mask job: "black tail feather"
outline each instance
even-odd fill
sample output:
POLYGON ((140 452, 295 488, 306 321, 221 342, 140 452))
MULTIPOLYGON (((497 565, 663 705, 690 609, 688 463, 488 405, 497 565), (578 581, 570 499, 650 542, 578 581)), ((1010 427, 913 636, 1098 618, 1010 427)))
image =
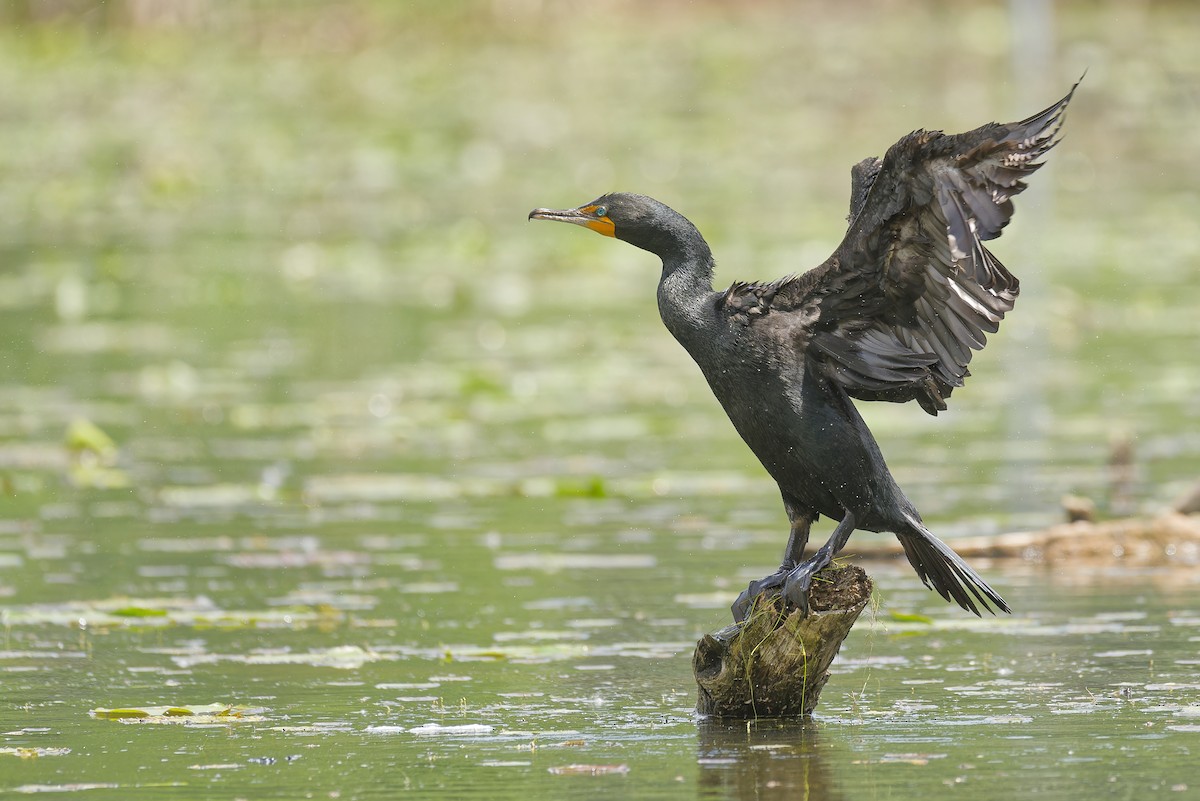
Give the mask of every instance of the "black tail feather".
POLYGON ((953 601, 963 608, 979 616, 981 607, 994 614, 999 611, 1011 614, 1011 609, 999 594, 992 588, 947 545, 918 523, 909 533, 897 535, 908 559, 925 585, 937 592, 947 601, 953 601))

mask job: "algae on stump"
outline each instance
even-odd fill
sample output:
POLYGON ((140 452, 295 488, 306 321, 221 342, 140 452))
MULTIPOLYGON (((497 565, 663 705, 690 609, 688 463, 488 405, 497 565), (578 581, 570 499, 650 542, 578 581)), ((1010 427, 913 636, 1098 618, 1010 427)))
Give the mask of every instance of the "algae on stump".
POLYGON ((698 686, 697 712, 708 717, 745 719, 811 716, 829 675, 828 668, 850 630, 871 597, 872 583, 862 568, 851 566, 827 568, 816 575, 810 594, 810 615, 802 618, 798 609, 786 615, 780 598, 758 598, 746 621, 703 637, 697 644, 693 657, 693 670, 698 686))

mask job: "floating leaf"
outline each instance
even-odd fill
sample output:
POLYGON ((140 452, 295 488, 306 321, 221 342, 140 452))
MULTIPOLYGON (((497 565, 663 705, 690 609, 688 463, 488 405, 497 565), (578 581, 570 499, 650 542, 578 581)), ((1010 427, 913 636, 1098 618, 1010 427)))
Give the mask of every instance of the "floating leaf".
POLYGON ((555 494, 560 497, 606 498, 608 493, 604 480, 597 476, 582 481, 566 480, 558 480, 555 494))
POLYGON ((65 434, 65 444, 71 457, 66 476, 75 487, 98 489, 119 489, 131 486, 127 472, 113 466, 118 456, 118 448, 110 436, 91 421, 78 417, 69 426, 65 434))
POLYGON ((159 609, 135 606, 129 606, 116 609, 110 611, 110 614, 120 617, 142 618, 149 617, 165 617, 169 613, 164 609, 159 609))
POLYGON ((100 708, 90 710, 89 714, 96 719, 118 720, 124 722, 155 723, 185 723, 196 725, 237 722, 259 722, 265 719, 262 715, 264 709, 216 703, 206 705, 125 707, 108 709, 100 708))
POLYGON ((128 708, 107 709, 103 708, 92 709, 90 714, 97 719, 111 719, 142 718, 149 717, 154 714, 144 709, 128 708))
POLYGON ((107 463, 116 457, 117 447, 114 440, 105 432, 91 421, 83 418, 77 418, 70 423, 65 434, 65 444, 70 451, 77 453, 89 452, 96 456, 101 462, 107 463))

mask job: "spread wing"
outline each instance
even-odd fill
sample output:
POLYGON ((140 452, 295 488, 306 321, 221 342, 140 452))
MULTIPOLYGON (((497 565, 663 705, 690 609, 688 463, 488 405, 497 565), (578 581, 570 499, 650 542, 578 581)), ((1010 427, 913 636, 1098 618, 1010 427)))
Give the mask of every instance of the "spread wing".
POLYGON ((1013 214, 1012 198, 1026 188, 1025 179, 1042 165, 1041 159, 1057 143, 1074 87, 1066 97, 1040 113, 1014 124, 990 124, 960 135, 918 130, 893 145, 882 160, 869 159, 854 167, 850 226, 842 243, 826 263, 801 275, 766 284, 734 284, 721 300, 728 313, 747 322, 775 312, 797 313, 802 321, 800 342, 810 363, 854 397, 867 400, 918 401, 930 415, 946 408, 945 398, 965 380, 973 351, 984 347, 987 332, 997 332, 1001 318, 1013 308, 1020 282, 985 248, 983 242, 998 237, 1013 214))

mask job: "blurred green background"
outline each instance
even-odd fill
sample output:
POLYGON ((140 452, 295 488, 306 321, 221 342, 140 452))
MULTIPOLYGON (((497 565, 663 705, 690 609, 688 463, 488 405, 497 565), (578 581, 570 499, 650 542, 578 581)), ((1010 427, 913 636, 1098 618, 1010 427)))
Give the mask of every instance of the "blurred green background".
MULTIPOLYGON (((652 194, 695 220, 718 256, 717 284, 782 276, 821 263, 843 234, 851 165, 919 127, 957 131, 1026 116, 1056 101, 1087 70, 1056 149, 993 250, 1023 282, 1023 297, 937 420, 908 405, 860 404, 901 484, 939 535, 1004 531, 1057 523, 1064 493, 1090 496, 1105 514, 1161 511, 1200 477, 1200 236, 1199 4, 1188 2, 605 2, 545 1, 5 0, 0 10, 0 586, 8 640, 3 714, 10 746, 65 739, 76 756, 0 765, 0 789, 105 779, 125 793, 139 770, 211 790, 187 762, 235 760, 299 748, 291 734, 151 736, 86 714, 97 707, 259 699, 271 720, 306 720, 416 726, 463 698, 454 720, 519 734, 479 748, 503 766, 523 736, 589 741, 576 760, 629 763, 644 797, 694 791, 695 770, 717 798, 764 786, 755 751, 731 753, 741 779, 702 773, 687 693, 690 640, 722 623, 737 591, 776 564, 786 528, 775 490, 723 416, 696 369, 658 322, 654 295, 659 266, 645 253, 566 227, 527 223, 529 208, 574 206, 612 189, 652 194), (315 667, 251 668, 248 654, 353 646, 397 658, 338 682, 315 667), (153 634, 85 605, 123 600, 162 615, 153 634), (233 617, 230 630, 211 631, 177 610, 211 603, 233 617), (469 645, 476 657, 515 659, 496 667, 443 666, 437 659, 469 645), (1109 467, 1115 452, 1132 454, 1130 467, 1109 467), (198 667, 198 653, 236 666, 198 667)), ((993 567, 987 578, 1056 637, 1057 653, 1022 669, 1024 637, 940 631, 937 670, 1008 670, 1018 686, 1060 669, 1064 688, 1084 682, 1095 629, 1111 632, 1129 673, 1105 663, 1105 682, 1146 679, 1120 628, 1059 628, 1055 614, 1120 615, 1134 589, 1098 575, 1061 580, 993 567)), ((432 787, 499 798, 494 770, 414 735, 398 743, 340 739, 288 773, 241 774, 220 787, 252 796, 340 786, 350 798, 432 787), (343 749, 392 772, 345 771, 343 749)), ((1014 772, 985 785, 1002 798, 1026 765, 1046 765, 1067 784, 1021 779, 1049 795, 1103 780, 1104 747, 1062 720, 1033 712, 1034 726, 1099 757, 1092 768, 1004 750, 1028 721, 999 718, 989 748, 1014 772)), ((870 643, 882 663, 843 663, 860 693, 831 685, 833 715, 860 722, 904 691, 926 641, 884 639, 870 643)), ((888 797, 894 776, 839 768, 923 736, 925 718, 873 741, 828 728, 821 786, 851 787, 855 798, 888 797)), ((879 572, 887 606, 955 618, 904 569, 879 572)), ((1174 770, 1176 741, 1142 746, 1138 718, 1104 718, 1143 763, 1143 778, 1174 770)), ((544 768, 564 760, 522 752, 505 792, 562 797, 544 768)), ((1151 621, 1186 602, 1178 572, 1147 602, 1151 621)), ((958 753, 924 772, 921 792, 938 792, 970 754, 958 753)), ((956 713, 975 721, 1028 700, 969 700, 956 713)))
MULTIPOLYGON (((995 249, 1026 284, 1021 304, 936 429, 910 409, 868 408, 874 424, 939 442, 958 437, 987 462, 1046 462, 1048 438, 1082 450, 1051 449, 1077 469, 1103 462, 1110 438, 1143 439, 1141 500, 1162 504, 1195 469, 1198 402, 1195 349, 1197 157, 1193 39, 1199 12, 1191 3, 724 3, 426 2, 248 3, 31 1, 5 4, 0 55, 0 225, 4 355, 0 376, 0 435, 9 450, 57 438, 73 416, 90 418, 122 443, 143 489, 171 482, 163 438, 203 449, 204 435, 288 424, 313 456, 370 456, 383 464, 443 474, 449 447, 455 471, 478 472, 477 459, 502 460, 514 437, 526 453, 572 457, 579 449, 545 434, 594 428, 608 414, 618 429, 666 404, 695 412, 696 430, 655 423, 661 466, 684 463, 678 452, 754 470, 693 370, 654 320, 655 263, 631 249, 525 224, 529 207, 575 205, 613 188, 654 194, 695 219, 718 253, 718 282, 775 277, 820 263, 844 231, 848 166, 918 126, 956 131, 1042 109, 1088 69, 1062 145, 1022 202, 1014 225, 995 249), (333 381, 368 382, 340 394, 333 381)), ((21 489, 56 489, 54 478, 22 475, 20 457, 8 456, 9 483, 21 489)), ((1020 491, 1022 509, 1045 512, 1065 483, 1020 491)), ((1090 492, 1105 480, 1099 475, 1064 482, 1090 492)))

